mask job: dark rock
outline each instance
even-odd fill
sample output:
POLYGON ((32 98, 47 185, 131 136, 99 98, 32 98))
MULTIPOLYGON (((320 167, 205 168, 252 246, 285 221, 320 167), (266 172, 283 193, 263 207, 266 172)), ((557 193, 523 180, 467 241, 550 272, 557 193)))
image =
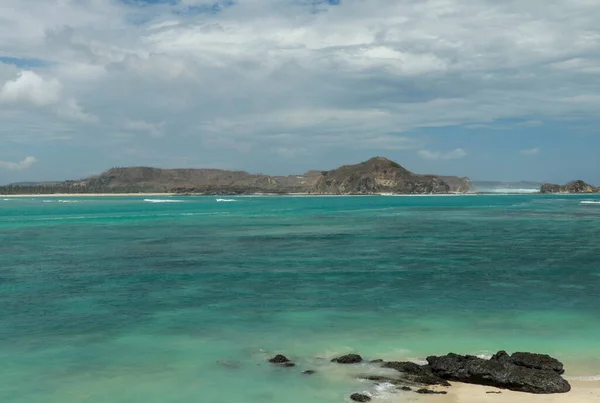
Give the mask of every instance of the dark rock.
POLYGON ((410 362, 387 362, 381 366, 387 368, 394 369, 403 374, 400 377, 403 381, 416 384, 450 386, 449 382, 434 374, 429 366, 423 366, 410 362))
POLYGON ((274 357, 268 360, 270 363, 279 364, 289 363, 290 361, 286 356, 279 354, 274 357))
POLYGON ((491 359, 492 360, 504 362, 510 362, 510 356, 506 351, 502 350, 492 356, 491 359))
POLYGON ((351 401, 352 400, 358 402, 367 402, 371 401, 371 397, 368 397, 370 396, 363 394, 355 393, 350 396, 351 401))
POLYGON ((563 364, 556 359, 548 355, 522 352, 515 352, 510 356, 510 360, 513 364, 533 369, 553 371, 559 374, 563 374, 564 372, 563 364))
POLYGON ((417 389, 416 393, 421 394, 447 394, 447 392, 445 391, 435 391, 423 388, 418 390, 417 389))
POLYGON ((353 364, 362 362, 363 360, 361 356, 357 354, 349 354, 336 358, 332 359, 331 362, 335 362, 341 364, 353 364))
POLYGON ((412 391, 412 388, 408 386, 402 386, 400 389, 404 391, 412 391))
POLYGON ((291 362, 287 362, 280 364, 281 366, 286 367, 295 367, 296 365, 295 363, 291 362))
POLYGON ((303 371, 303 374, 307 375, 311 375, 315 373, 317 371, 313 370, 307 370, 303 371))
POLYGON ((373 364, 383 363, 385 361, 381 359, 373 359, 375 360, 371 360, 370 363, 373 364))
MULTIPOLYGON (((427 358, 433 374, 444 379, 468 383, 490 386, 517 391, 539 394, 564 393, 570 390, 570 384, 555 371, 531 368, 514 364, 512 358, 509 362, 501 351, 494 359, 486 360, 471 356, 463 356, 452 353, 440 357, 432 356, 427 358)), ((540 362, 531 358, 532 362, 540 362)))
POLYGON ((500 394, 503 392, 499 391, 487 391, 486 394, 500 394))

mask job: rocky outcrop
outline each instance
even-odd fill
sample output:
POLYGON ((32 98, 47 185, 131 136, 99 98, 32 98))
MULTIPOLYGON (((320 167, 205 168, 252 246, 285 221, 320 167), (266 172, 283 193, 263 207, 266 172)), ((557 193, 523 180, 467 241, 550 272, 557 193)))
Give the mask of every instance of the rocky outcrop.
POLYGON ((600 193, 600 187, 595 187, 584 182, 580 180, 569 182, 569 183, 565 185, 549 184, 543 184, 539 192, 543 194, 568 193, 600 193))
POLYGON ((398 380, 403 383, 426 385, 433 385, 450 386, 449 382, 433 373, 430 366, 426 365, 422 366, 411 362, 388 362, 382 365, 383 368, 387 368, 394 369, 400 373, 398 380))
POLYGON ((448 393, 447 391, 436 391, 424 388, 423 388, 416 390, 416 393, 421 394, 437 394, 444 395, 448 393))
MULTIPOLYGON (((368 380, 378 384, 392 384, 398 390, 420 394, 444 394, 448 393, 445 387, 451 387, 450 381, 467 383, 535 394, 569 393, 571 385, 561 376, 565 371, 562 363, 549 355, 523 352, 516 352, 510 355, 504 351, 499 351, 488 360, 470 355, 460 355, 452 353, 442 356, 428 356, 426 365, 421 365, 411 362, 364 360, 359 354, 349 354, 332 359, 331 361, 340 364, 349 364, 366 363, 359 366, 372 374, 358 376, 359 379, 368 380)), ((278 366, 295 366, 285 355, 278 354, 267 361, 278 366)), ((366 402, 371 400, 371 395, 363 393, 354 393, 349 398, 354 401, 366 402)), ((300 372, 304 375, 312 375, 317 372, 311 369, 300 372)), ((502 393, 496 390, 485 393, 502 393)))
POLYGON ((564 368, 562 363, 556 359, 548 355, 524 352, 516 352, 509 356, 505 351, 500 351, 491 358, 494 360, 503 361, 507 361, 519 366, 540 370, 553 371, 561 375, 564 373, 564 368))
POLYGON ((330 361, 333 362, 341 364, 352 364, 361 363, 363 360, 361 356, 357 354, 350 354, 335 358, 330 361))
POLYGON ((274 357, 268 360, 270 363, 278 365, 284 367, 294 367, 296 364, 292 362, 286 356, 279 354, 274 357))
POLYGON ((270 359, 269 360, 270 363, 279 364, 290 362, 290 361, 286 356, 279 354, 270 359))
POLYGON ((482 359, 474 356, 464 356, 451 353, 440 357, 434 356, 426 357, 433 374, 447 380, 490 386, 517 391, 539 394, 564 393, 570 391, 570 384, 560 376, 562 372, 562 364, 549 356, 526 353, 516 353, 510 356, 504 352, 499 352, 489 360, 482 359))
POLYGON ((371 397, 367 395, 358 393, 355 393, 351 395, 350 398, 352 401, 361 402, 367 402, 371 401, 371 397))

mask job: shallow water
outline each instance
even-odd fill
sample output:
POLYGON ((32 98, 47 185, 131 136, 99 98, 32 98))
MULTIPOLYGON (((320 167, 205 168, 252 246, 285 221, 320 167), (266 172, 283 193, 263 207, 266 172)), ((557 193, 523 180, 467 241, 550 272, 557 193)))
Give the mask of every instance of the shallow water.
MULTIPOLYGON (((45 198, 0 199, 0 371, 0 402, 188 402, 340 402, 357 390, 378 393, 371 384, 356 381, 354 374, 378 370, 367 365, 346 367, 327 363, 334 355, 356 351, 369 358, 424 360, 427 355, 454 352, 488 355, 499 349, 543 352, 555 355, 567 364, 567 376, 592 376, 600 374, 600 206, 580 201, 600 201, 600 197, 523 195, 513 196, 388 197, 226 197, 236 202, 217 202, 215 197, 45 198), (297 368, 275 368, 264 361, 280 351, 297 361, 297 368), (315 376, 301 375, 304 369, 317 369, 315 376)), ((413 400, 413 395, 398 395, 396 399, 413 400)), ((388 392, 377 397, 384 402, 388 392)))

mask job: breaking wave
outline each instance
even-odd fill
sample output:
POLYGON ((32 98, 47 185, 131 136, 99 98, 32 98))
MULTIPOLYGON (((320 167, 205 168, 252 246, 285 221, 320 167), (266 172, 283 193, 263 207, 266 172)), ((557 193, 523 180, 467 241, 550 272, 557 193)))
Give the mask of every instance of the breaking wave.
POLYGON ((600 205, 600 201, 595 201, 583 200, 585 201, 580 201, 580 204, 587 205, 600 205))
POLYGON ((144 202, 151 203, 180 203, 184 202, 183 200, 165 199, 144 199, 144 202))
POLYGON ((492 189, 477 189, 475 190, 479 193, 508 194, 530 194, 539 193, 539 189, 531 188, 516 189, 510 188, 494 188, 492 189))
POLYGON ((238 200, 232 199, 225 199, 219 198, 215 200, 218 202, 235 202, 238 200))

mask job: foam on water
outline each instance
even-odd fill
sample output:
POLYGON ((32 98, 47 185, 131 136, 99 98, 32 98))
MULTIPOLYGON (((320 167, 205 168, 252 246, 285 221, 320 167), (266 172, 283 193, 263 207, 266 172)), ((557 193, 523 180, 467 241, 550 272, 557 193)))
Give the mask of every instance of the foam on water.
MULTIPOLYGON (((43 202, 41 203, 68 203, 66 204, 73 203, 80 203, 80 200, 58 199, 45 199, 41 201, 43 202)), ((36 199, 31 199, 34 200, 36 199)))
POLYGON ((539 193, 539 189, 529 188, 518 189, 506 188, 492 188, 494 189, 478 190, 478 191, 482 193, 505 194, 503 195, 518 194, 534 194, 539 193))
POLYGON ((595 201, 583 200, 585 201, 580 201, 580 204, 589 205, 600 205, 600 201, 595 201))
POLYGON ((232 199, 227 199, 219 198, 215 200, 218 202, 235 202, 238 200, 232 199))
POLYGON ((143 201, 147 203, 183 203, 184 201, 185 200, 169 199, 144 199, 143 201))

